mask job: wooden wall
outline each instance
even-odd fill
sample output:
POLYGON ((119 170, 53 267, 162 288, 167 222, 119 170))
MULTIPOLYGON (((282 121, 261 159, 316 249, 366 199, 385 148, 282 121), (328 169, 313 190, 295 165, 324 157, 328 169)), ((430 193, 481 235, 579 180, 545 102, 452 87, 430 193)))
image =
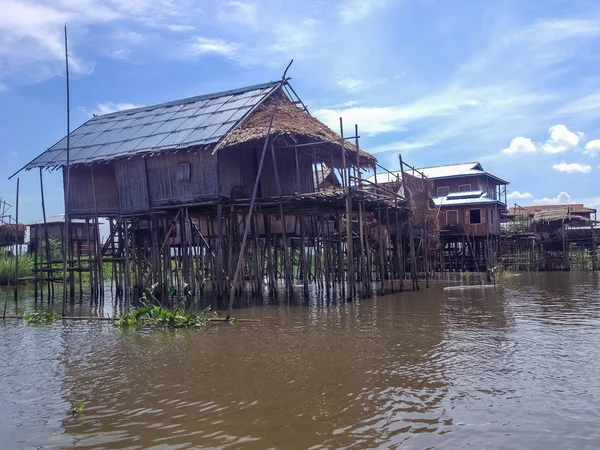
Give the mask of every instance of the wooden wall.
POLYGON ((477 190, 481 190, 488 193, 488 196, 492 198, 496 198, 496 180, 489 178, 489 179, 485 176, 469 176, 467 177, 460 177, 434 180, 434 190, 433 195, 437 197, 437 188, 445 186, 449 187, 449 192, 452 193, 459 192, 459 185, 471 184, 471 191, 477 190))
MULTIPOLYGON (((72 216, 83 215, 93 215, 95 211, 94 194, 94 189, 92 185, 92 167, 79 165, 70 168, 70 212, 72 216)), ((95 181, 95 191, 97 208, 99 216, 108 215, 115 215, 118 211, 118 200, 115 173, 115 164, 112 162, 108 163, 93 164, 93 177, 95 181)))
POLYGON ((149 208, 149 200, 148 183, 146 173, 145 161, 144 158, 139 157, 130 159, 120 159, 115 163, 117 186, 119 202, 119 213, 126 214, 147 211, 149 208))
MULTIPOLYGON (((219 198, 219 175, 221 188, 220 194, 228 198, 233 194, 238 198, 249 198, 252 192, 259 162, 259 150, 255 147, 224 148, 215 157, 208 151, 186 152, 165 152, 152 156, 121 159, 108 163, 97 163, 93 165, 98 216, 142 213, 154 208, 187 204, 219 198), (189 164, 189 180, 180 180, 181 164, 189 164)), ((300 176, 298 180, 294 149, 278 149, 276 153, 276 164, 283 195, 314 191, 312 158, 307 151, 298 150, 298 165, 300 176)), ((75 166, 71 168, 70 189, 70 211, 73 217, 95 215, 93 190, 91 166, 75 166)), ((275 167, 269 150, 265 160, 257 197, 272 197, 277 195, 275 167)))
POLYGON ((453 222, 454 214, 457 214, 458 222, 470 236, 486 236, 487 234, 500 235, 500 218, 498 206, 494 205, 478 205, 450 206, 442 207, 439 216, 439 221, 440 229, 444 229, 454 224, 453 222), (481 224, 470 224, 470 209, 480 209, 481 224))
MULTIPOLYGON (((273 197, 277 195, 277 186, 275 174, 275 166, 276 164, 282 195, 298 193, 314 192, 312 160, 311 155, 305 151, 298 150, 298 165, 301 179, 297 179, 296 160, 294 149, 275 149, 276 163, 274 164, 270 150, 267 149, 257 197, 273 197)), ((220 164, 221 194, 225 197, 237 196, 241 198, 247 198, 251 196, 259 163, 260 153, 263 147, 236 147, 219 151, 220 164)))
POLYGON ((208 199, 217 198, 217 170, 217 156, 213 156, 210 151, 198 151, 196 152, 165 152, 155 156, 145 158, 147 167, 148 179, 148 187, 150 198, 150 206, 154 208, 168 205, 199 202, 208 199), (178 172, 180 164, 190 163, 190 180, 179 181, 178 172))

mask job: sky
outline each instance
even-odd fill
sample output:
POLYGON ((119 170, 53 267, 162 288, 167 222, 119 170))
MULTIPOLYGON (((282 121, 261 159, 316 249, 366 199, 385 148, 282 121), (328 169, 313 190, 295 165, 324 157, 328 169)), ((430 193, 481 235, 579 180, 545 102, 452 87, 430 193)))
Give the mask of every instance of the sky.
MULTIPOLYGON (((596 0, 339 0, 244 0, 222 1, 166 0, 0 0, 0 197, 15 205, 16 179, 7 178, 66 134, 64 23, 68 24, 72 129, 97 114, 277 80, 291 59, 290 82, 311 113, 337 131, 342 116, 347 136, 358 123, 361 147, 376 155, 381 164, 391 170, 398 169, 398 155, 415 167, 477 161, 488 171, 510 182, 508 204, 580 202, 600 209, 600 79, 598 75, 600 39, 600 3, 596 0)), ((26 223, 41 218, 39 171, 20 172, 19 220, 26 223)), ((63 212, 61 173, 43 173, 47 215, 63 212)))

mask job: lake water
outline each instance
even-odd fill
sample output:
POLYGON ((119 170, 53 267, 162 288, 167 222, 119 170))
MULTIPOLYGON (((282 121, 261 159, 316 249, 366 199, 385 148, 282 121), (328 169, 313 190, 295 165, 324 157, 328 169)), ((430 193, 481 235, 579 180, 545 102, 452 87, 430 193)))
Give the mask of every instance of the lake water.
MULTIPOLYGON (((237 310, 235 316, 261 319, 261 323, 216 324, 202 331, 121 331, 109 323, 73 322, 36 326, 12 319, 0 324, 0 448, 178 449, 189 448, 306 449, 352 448, 593 449, 600 447, 600 284, 598 273, 528 273, 513 277, 497 288, 443 291, 439 283, 418 292, 407 292, 353 303, 261 306, 237 310), (86 402, 84 413, 73 417, 70 411, 77 399, 86 402)), ((21 299, 17 313, 33 308, 33 299, 21 299)), ((73 313, 94 314, 86 302, 73 313)), ((15 304, 9 299, 9 313, 15 313, 15 304)))

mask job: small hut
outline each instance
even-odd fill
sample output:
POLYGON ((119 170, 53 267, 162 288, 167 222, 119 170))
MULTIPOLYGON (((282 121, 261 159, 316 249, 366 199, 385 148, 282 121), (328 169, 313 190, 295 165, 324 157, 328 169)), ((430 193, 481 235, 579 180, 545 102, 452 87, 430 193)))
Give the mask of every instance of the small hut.
MULTIPOLYGON (((63 240, 65 221, 65 214, 58 214, 60 215, 46 217, 45 222, 43 219, 27 224, 29 231, 29 236, 28 251, 34 253, 47 254, 46 248, 47 244, 53 252, 57 248, 63 240)), ((72 254, 76 256, 86 255, 90 253, 94 247, 97 238, 96 233, 96 226, 88 220, 80 219, 74 219, 70 221, 72 254)))

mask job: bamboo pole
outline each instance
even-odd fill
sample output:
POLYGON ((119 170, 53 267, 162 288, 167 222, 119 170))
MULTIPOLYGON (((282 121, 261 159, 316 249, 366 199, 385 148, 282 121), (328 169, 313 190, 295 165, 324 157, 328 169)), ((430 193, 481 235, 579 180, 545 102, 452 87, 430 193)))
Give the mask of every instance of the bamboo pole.
MULTIPOLYGON (((266 136, 264 142, 256 178, 254 185, 248 213, 246 220, 242 241, 233 282, 233 286, 235 287, 239 279, 241 267, 251 223, 251 219, 253 211, 264 162, 266 151, 270 137, 272 127, 275 116, 281 95, 283 95, 281 89, 285 80, 285 76, 288 69, 286 68, 279 87, 276 92, 276 99, 266 136)), ((231 313, 235 294, 233 289, 229 300, 227 318, 231 318, 231 313)))
POLYGON ((66 241, 63 245, 63 294, 62 315, 64 316, 66 311, 67 291, 67 275, 68 253, 70 238, 69 234, 70 230, 69 223, 69 218, 70 180, 70 103, 69 80, 68 50, 67 35, 67 28, 66 24, 64 28, 65 48, 66 87, 66 106, 67 124, 66 147, 66 166, 64 174, 64 187, 65 193, 64 208, 65 212, 64 233, 66 241))
POLYGON ((19 273, 19 217, 19 178, 17 178, 16 196, 16 200, 15 225, 15 273, 14 296, 14 301, 17 302, 18 300, 19 273))
POLYGON ((346 155, 343 128, 343 120, 340 116, 339 120, 340 126, 340 143, 342 154, 342 158, 344 177, 343 177, 346 181, 345 189, 346 227, 346 259, 347 269, 346 278, 347 288, 346 293, 347 295, 346 300, 352 300, 354 297, 355 279, 354 272, 353 247, 352 224, 352 212, 349 170, 346 163, 346 155))

